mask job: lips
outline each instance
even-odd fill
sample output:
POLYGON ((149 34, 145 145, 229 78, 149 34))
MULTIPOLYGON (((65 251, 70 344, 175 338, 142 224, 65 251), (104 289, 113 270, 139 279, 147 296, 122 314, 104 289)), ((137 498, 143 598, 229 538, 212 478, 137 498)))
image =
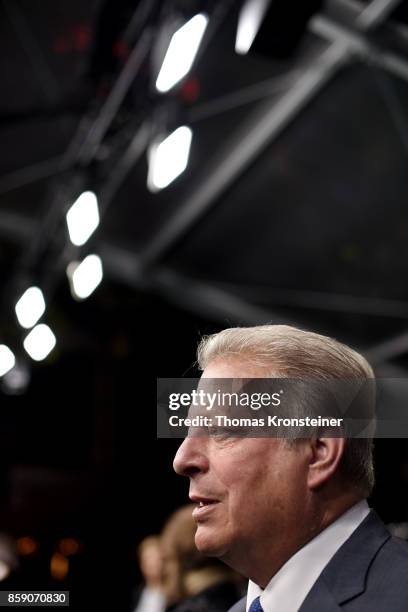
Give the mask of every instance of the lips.
POLYGON ((201 520, 211 513, 219 502, 220 501, 215 499, 194 495, 190 495, 190 499, 196 504, 196 506, 192 514, 195 521, 201 520))

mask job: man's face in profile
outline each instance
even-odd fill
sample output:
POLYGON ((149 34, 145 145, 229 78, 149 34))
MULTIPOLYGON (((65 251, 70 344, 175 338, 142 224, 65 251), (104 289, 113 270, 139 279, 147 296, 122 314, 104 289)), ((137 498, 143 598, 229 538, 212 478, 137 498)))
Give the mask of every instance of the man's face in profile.
MULTIPOLYGON (((307 470, 308 460, 306 447, 299 443, 291 447, 281 440, 274 438, 233 437, 221 434, 217 435, 187 437, 180 447, 174 461, 175 471, 190 478, 190 498, 196 505, 193 516, 197 524, 196 541, 197 548, 205 554, 219 557, 228 562, 243 555, 248 559, 255 558, 272 546, 277 545, 281 546, 286 530, 291 530, 302 517, 303 505, 307 497, 307 470)), ((203 378, 262 378, 266 374, 238 358, 223 358, 210 363, 203 373, 203 378)))

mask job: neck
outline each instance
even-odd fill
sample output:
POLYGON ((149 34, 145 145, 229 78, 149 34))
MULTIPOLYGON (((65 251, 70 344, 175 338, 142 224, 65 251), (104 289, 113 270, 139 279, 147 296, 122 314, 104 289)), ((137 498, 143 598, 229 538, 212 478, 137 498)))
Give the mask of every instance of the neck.
POLYGON ((257 546, 251 547, 244 544, 241 551, 236 551, 237 554, 226 555, 222 560, 264 589, 270 581, 283 565, 304 546, 335 521, 354 505, 363 499, 361 495, 345 493, 341 498, 337 498, 335 503, 315 506, 300 519, 290 521, 283 527, 278 537, 275 533, 273 538, 266 538, 257 546))

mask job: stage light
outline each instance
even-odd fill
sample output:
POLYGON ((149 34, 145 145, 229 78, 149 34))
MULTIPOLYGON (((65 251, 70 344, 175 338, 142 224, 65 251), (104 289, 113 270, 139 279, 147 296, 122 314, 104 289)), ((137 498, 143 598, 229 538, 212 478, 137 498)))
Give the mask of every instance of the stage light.
POLYGON ((15 366, 15 357, 12 351, 5 345, 1 343, 0 348, 0 376, 4 376, 8 372, 15 366))
POLYGON ((15 309, 17 318, 21 326, 27 329, 33 327, 44 313, 46 306, 42 291, 37 287, 31 287, 26 290, 16 304, 15 309))
POLYGON ((2 380, 1 390, 8 395, 22 395, 26 390, 30 381, 30 372, 26 364, 22 361, 17 360, 15 366, 5 374, 2 380))
POLYGON ((147 184, 149 189, 154 192, 166 187, 186 169, 188 162, 190 149, 192 138, 192 130, 186 126, 182 126, 177 129, 161 142, 153 144, 149 151, 149 164, 147 184))
POLYGON ((28 536, 18 538, 16 543, 17 545, 17 551, 20 556, 28 556, 32 555, 38 551, 39 545, 37 541, 33 537, 28 536))
POLYGON ((56 552, 51 556, 50 567, 50 572, 53 579, 58 581, 62 581, 66 578, 69 571, 69 561, 63 554, 56 552))
POLYGON ((103 276, 103 271, 102 262, 99 256, 93 254, 88 256, 80 263, 73 262, 68 266, 67 271, 68 278, 70 279, 71 291, 74 298, 84 299, 91 295, 102 280, 103 276))
POLYGON ((67 537, 69 538, 64 538, 60 540, 58 544, 59 552, 66 557, 72 556, 77 554, 80 550, 80 545, 78 539, 67 537))
POLYGON ((263 19, 270 3, 270 0, 248 0, 242 7, 239 15, 235 47, 235 51, 240 54, 245 54, 249 51, 258 32, 263 19))
POLYGON ((309 19, 324 6, 323 0, 309 0, 302 2, 295 0, 246 0, 240 11, 235 46, 236 52, 241 54, 252 53, 257 53, 272 59, 285 59, 292 56, 306 32, 309 19))
POLYGON ((201 13, 196 15, 187 22, 173 34, 156 81, 156 87, 159 92, 164 93, 168 91, 185 76, 190 70, 195 58, 203 36, 208 23, 208 16, 201 13))
POLYGON ((23 344, 26 351, 33 360, 38 361, 44 360, 53 349, 56 343, 56 339, 51 329, 46 324, 39 324, 31 330, 24 340, 23 344))
POLYGON ((85 191, 77 199, 66 214, 66 219, 70 241, 76 246, 83 246, 98 226, 100 221, 98 203, 96 195, 90 191, 85 191))

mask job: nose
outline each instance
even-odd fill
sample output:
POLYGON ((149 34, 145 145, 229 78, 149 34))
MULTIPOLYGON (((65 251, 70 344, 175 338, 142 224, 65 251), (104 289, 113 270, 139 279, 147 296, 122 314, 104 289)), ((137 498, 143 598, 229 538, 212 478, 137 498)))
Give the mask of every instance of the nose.
POLYGON ((183 476, 190 477, 198 473, 208 471, 209 463, 207 449, 207 440, 205 437, 195 436, 190 437, 186 437, 176 453, 173 463, 173 467, 176 473, 183 476))

